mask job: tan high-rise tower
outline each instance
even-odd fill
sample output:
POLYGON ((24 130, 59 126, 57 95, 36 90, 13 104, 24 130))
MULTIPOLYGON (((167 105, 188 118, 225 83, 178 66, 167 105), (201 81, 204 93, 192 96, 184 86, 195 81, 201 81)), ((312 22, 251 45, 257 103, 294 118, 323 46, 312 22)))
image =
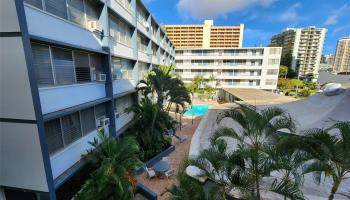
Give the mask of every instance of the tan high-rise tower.
POLYGON ((350 35, 349 37, 341 38, 343 39, 338 40, 335 58, 334 64, 333 71, 339 73, 350 73, 350 35))
POLYGON ((244 24, 240 24, 239 26, 214 26, 213 20, 205 20, 204 25, 165 25, 164 27, 166 31, 168 36, 173 43, 176 48, 242 48, 243 34, 244 24))

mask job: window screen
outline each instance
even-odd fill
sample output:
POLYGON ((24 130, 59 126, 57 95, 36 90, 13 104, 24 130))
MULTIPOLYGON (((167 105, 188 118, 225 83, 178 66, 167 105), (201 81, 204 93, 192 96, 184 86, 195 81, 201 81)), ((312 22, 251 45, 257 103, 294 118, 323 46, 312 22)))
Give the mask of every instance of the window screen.
POLYGON ((81 127, 80 124, 79 113, 77 112, 74 113, 67 116, 62 117, 63 139, 64 138, 65 145, 67 145, 75 141, 81 137, 82 137, 81 127))
POLYGON ((76 52, 75 50, 74 55, 75 71, 76 75, 76 79, 78 83, 90 82, 91 80, 90 70, 89 61, 89 57, 88 53, 82 52, 76 52))
POLYGON ((69 19, 71 21, 81 25, 83 26, 87 25, 85 23, 84 11, 84 7, 83 0, 69 0, 67 1, 68 3, 69 19))
POLYGON ((95 120, 94 109, 93 107, 91 108, 85 109, 80 112, 81 117, 82 129, 83 135, 85 135, 96 129, 96 124, 95 126, 96 121, 95 120))
POLYGON ((74 68, 73 64, 72 51, 53 47, 52 49, 53 59, 53 63, 55 72, 56 84, 58 85, 62 85, 71 84, 75 83, 75 79, 74 68))
POLYGON ((39 87, 42 86, 52 86, 54 85, 54 81, 51 63, 50 52, 49 48, 50 47, 33 43, 32 44, 33 62, 35 70, 36 77, 39 87))
POLYGON ((29 4, 40 9, 43 9, 42 2, 42 0, 24 0, 24 2, 29 4))
POLYGON ((53 14, 62 18, 67 19, 67 13, 66 0, 45 0, 45 4, 46 10, 47 11, 53 14))
POLYGON ((55 152, 60 149, 64 147, 61 130, 60 121, 59 119, 55 119, 45 123, 44 128, 45 126, 45 133, 48 146, 48 150, 50 154, 55 152))
POLYGON ((96 119, 98 119, 106 115, 106 108, 105 103, 101 103, 103 104, 100 104, 96 106, 95 107, 95 113, 96 119))

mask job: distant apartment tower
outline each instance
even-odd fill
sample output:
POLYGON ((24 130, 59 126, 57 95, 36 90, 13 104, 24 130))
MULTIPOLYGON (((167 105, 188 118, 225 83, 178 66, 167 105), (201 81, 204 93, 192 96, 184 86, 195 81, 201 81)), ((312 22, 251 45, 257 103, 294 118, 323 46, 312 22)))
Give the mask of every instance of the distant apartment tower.
POLYGON ((335 57, 334 66, 333 68, 334 72, 339 73, 349 73, 350 71, 350 35, 349 37, 341 38, 343 39, 338 40, 336 52, 335 57))
POLYGON ((335 55, 331 54, 327 54, 329 55, 322 55, 319 68, 319 72, 331 72, 333 71, 333 67, 335 55))
POLYGON ((288 28, 284 30, 280 33, 272 37, 270 46, 278 46, 282 47, 282 57, 281 64, 289 66, 294 70, 296 70, 301 77, 312 77, 317 78, 324 42, 325 36, 328 29, 322 28, 318 28, 311 26, 312 27, 300 28, 288 28))
POLYGON ((137 84, 151 68, 160 65, 171 65, 174 61, 174 46, 141 0, 114 0, 110 1, 92 0, 0 0, 0 153, 0 199, 14 200, 46 200, 69 199, 81 188, 78 182, 85 182, 79 175, 86 162, 82 155, 92 148, 89 142, 94 141, 99 129, 103 128, 110 137, 118 138, 132 124, 133 114, 124 110, 137 102, 137 84), (81 181, 69 182, 78 176, 81 181))
POLYGON ((214 26, 213 20, 205 20, 204 24, 190 25, 165 25, 164 27, 170 39, 173 43, 176 48, 241 48, 242 46, 244 25, 242 23, 238 26, 214 26))
POLYGON ((281 52, 282 51, 280 47, 253 47, 251 48, 215 48, 205 49, 201 48, 185 49, 176 49, 176 67, 175 71, 179 73, 185 83, 192 81, 197 76, 202 76, 210 84, 219 88, 252 88, 257 89, 272 90, 276 89, 280 62, 281 52))

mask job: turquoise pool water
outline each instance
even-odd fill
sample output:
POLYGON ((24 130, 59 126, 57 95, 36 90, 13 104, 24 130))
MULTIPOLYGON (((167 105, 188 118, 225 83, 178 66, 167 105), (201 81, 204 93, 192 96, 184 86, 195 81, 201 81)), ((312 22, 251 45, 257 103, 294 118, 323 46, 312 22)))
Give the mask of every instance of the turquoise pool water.
POLYGON ((202 116, 206 114, 208 110, 209 105, 207 104, 193 104, 191 107, 190 105, 188 109, 184 114, 184 116, 202 116))

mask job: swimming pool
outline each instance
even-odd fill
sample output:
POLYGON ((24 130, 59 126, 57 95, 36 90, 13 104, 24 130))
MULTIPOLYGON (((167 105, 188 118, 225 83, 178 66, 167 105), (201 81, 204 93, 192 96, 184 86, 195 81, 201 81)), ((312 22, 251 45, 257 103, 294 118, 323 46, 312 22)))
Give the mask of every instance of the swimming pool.
POLYGON ((188 109, 184 114, 184 116, 202 116, 206 114, 208 110, 209 105, 207 104, 193 104, 191 107, 190 105, 188 109))

